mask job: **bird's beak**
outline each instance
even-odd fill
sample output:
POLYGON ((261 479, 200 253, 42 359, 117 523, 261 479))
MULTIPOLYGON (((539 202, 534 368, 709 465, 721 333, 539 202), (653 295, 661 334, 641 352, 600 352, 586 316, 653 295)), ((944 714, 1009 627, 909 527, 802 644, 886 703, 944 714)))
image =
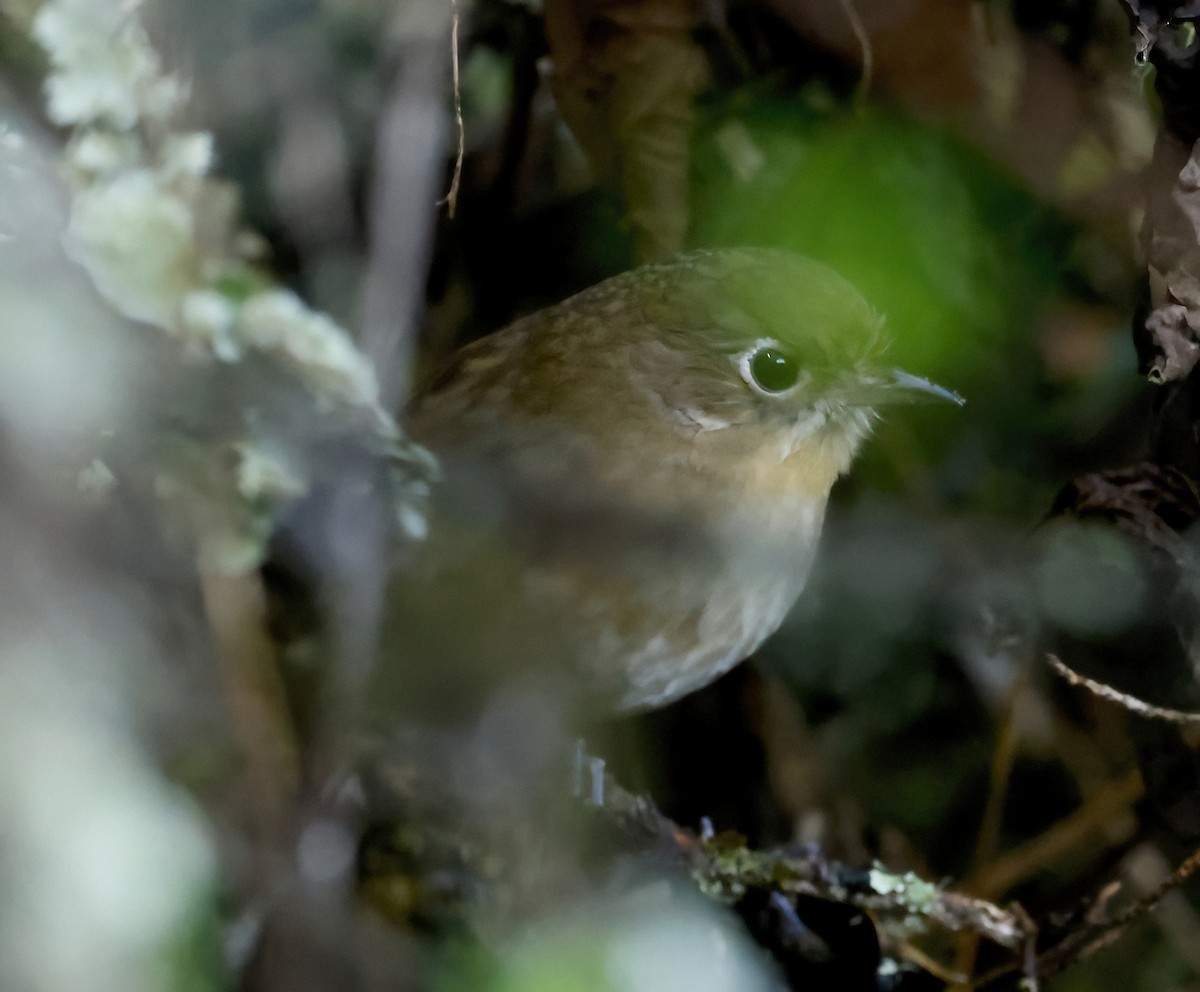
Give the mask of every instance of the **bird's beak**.
POLYGON ((872 406, 948 401, 960 407, 965 404, 964 398, 957 393, 927 380, 901 370, 896 369, 882 375, 857 378, 853 383, 848 385, 843 395, 853 405, 872 406))

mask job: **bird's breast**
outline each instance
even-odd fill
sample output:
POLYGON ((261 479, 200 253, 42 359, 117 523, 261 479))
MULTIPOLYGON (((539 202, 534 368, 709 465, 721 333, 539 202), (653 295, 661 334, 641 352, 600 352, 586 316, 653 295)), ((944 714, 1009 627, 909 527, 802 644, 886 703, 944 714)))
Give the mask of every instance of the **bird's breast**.
POLYGON ((802 590, 813 565, 825 501, 795 498, 769 507, 743 507, 703 536, 704 556, 677 558, 619 578, 590 575, 568 593, 590 634, 585 640, 584 667, 606 693, 617 697, 620 708, 630 710, 660 707, 713 681, 754 652, 779 627, 802 590))

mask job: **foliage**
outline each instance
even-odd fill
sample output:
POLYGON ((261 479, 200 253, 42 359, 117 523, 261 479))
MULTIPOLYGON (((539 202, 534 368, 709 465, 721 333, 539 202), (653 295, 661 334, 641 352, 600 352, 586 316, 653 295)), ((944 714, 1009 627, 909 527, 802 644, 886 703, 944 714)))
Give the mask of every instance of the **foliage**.
MULTIPOLYGON (((1196 665, 1196 288, 1196 3, 750 2, 718 11, 668 0, 616 4, 326 0, 310 4, 3 0, 0 10, 0 543, 0 832, 5 838, 0 980, 6 987, 643 989, 1012 987, 1182 989, 1195 982, 1200 935, 1189 887, 1200 824, 1196 665), (415 348, 431 372, 459 345, 630 265, 688 246, 783 246, 830 263, 888 317, 892 362, 965 394, 964 412, 894 409, 830 504, 818 566, 800 603, 753 664, 658 714, 597 721, 517 662, 499 691, 483 692, 484 670, 442 667, 431 645, 461 641, 502 656, 508 644, 472 585, 433 599, 407 663, 431 693, 386 701, 373 674, 389 648, 388 576, 418 572, 438 468, 397 426, 393 356, 415 348), (564 759, 579 721, 613 768, 564 759), (458 122, 465 148, 451 214, 423 191, 450 187, 458 122)), ((456 555, 484 557, 500 613, 520 568, 515 544, 496 532, 500 480, 484 476, 454 498, 456 555)), ((575 387, 567 371, 543 395, 575 387)))

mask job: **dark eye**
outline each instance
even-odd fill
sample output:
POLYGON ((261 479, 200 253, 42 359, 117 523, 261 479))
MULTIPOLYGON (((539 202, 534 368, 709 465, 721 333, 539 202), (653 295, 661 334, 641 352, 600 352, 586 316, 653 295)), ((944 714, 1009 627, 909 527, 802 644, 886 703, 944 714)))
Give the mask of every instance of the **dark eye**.
POLYGON ((765 346, 760 348, 750 356, 748 365, 749 371, 756 385, 765 392, 778 393, 788 390, 798 382, 800 372, 797 360, 776 347, 765 346))

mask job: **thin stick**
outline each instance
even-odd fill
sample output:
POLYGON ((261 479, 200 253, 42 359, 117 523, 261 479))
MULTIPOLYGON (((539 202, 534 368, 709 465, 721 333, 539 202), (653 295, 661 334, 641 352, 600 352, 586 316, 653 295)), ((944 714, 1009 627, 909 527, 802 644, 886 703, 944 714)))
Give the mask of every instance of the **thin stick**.
POLYGON ((446 68, 456 49, 443 43, 443 33, 457 10, 444 0, 408 0, 395 14, 388 60, 396 68, 378 120, 369 215, 369 252, 361 302, 361 342, 376 366, 383 407, 389 410, 402 410, 413 371, 437 216, 449 137, 446 113, 446 68))
POLYGON ((1060 972, 1069 965, 1085 959, 1113 942, 1135 920, 1157 908, 1164 898, 1200 870, 1200 849, 1185 859, 1166 880, 1155 889, 1109 920, 1071 935, 1059 945, 1050 949, 1040 956, 1038 972, 1043 977, 1049 977, 1060 972))
MULTIPOLYGON (((1154 890, 1108 920, 1085 926, 1070 933, 1038 957, 1034 969, 1027 961, 1023 970, 1028 979, 1036 971, 1036 978, 1048 978, 1060 973, 1067 967, 1086 959, 1114 942, 1132 922, 1155 909, 1162 900, 1200 870, 1200 849, 1181 862, 1171 876, 1154 890)), ((981 989, 1018 970, 1015 964, 1003 965, 976 979, 971 988, 981 989)))
POLYGON ((863 99, 870 88, 873 72, 873 50, 868 33, 855 5, 853 0, 839 0, 860 46, 863 66, 859 84, 857 88, 856 99, 863 99))
POLYGON ((1144 788, 1140 774, 1136 770, 1098 790, 1080 807, 1035 838, 995 859, 965 881, 963 887, 983 898, 995 898, 1053 863, 1088 838, 1110 825, 1115 818, 1128 809, 1143 795, 1144 788))
POLYGON ((1114 703, 1129 711, 1146 718, 1184 725, 1200 724, 1200 713, 1183 711, 1160 707, 1079 674, 1067 666, 1055 655, 1047 653, 1045 657, 1048 664, 1057 674, 1073 686, 1083 687, 1098 697, 1114 703))
MULTIPOLYGON (((1009 783, 1017 751, 1016 714, 1029 677, 1029 666, 1022 663, 1013 681, 1005 701, 1000 725, 993 751, 990 773, 989 791, 976 842, 972 872, 975 876, 980 876, 996 855, 1009 783)), ((967 931, 957 949, 955 968, 963 977, 952 983, 956 992, 963 992, 968 987, 978 952, 979 934, 967 931)))
POLYGON ((911 943, 903 942, 897 946, 900 956, 928 972, 935 978, 951 987, 964 986, 969 982, 969 976, 961 972, 944 965, 911 943))
POLYGON ((465 154, 465 128, 462 110, 459 47, 459 13, 457 0, 451 0, 452 13, 451 29, 452 74, 455 114, 457 133, 457 151, 455 165, 449 190, 443 198, 438 201, 438 205, 446 205, 451 219, 455 217, 459 190, 465 154))
POLYGON ((268 864, 284 841, 300 785, 299 747, 289 714, 277 648, 269 636, 265 592, 258 573, 227 575, 201 571, 201 588, 204 605, 215 643, 220 683, 235 743, 240 749, 260 842, 259 854, 268 864))

